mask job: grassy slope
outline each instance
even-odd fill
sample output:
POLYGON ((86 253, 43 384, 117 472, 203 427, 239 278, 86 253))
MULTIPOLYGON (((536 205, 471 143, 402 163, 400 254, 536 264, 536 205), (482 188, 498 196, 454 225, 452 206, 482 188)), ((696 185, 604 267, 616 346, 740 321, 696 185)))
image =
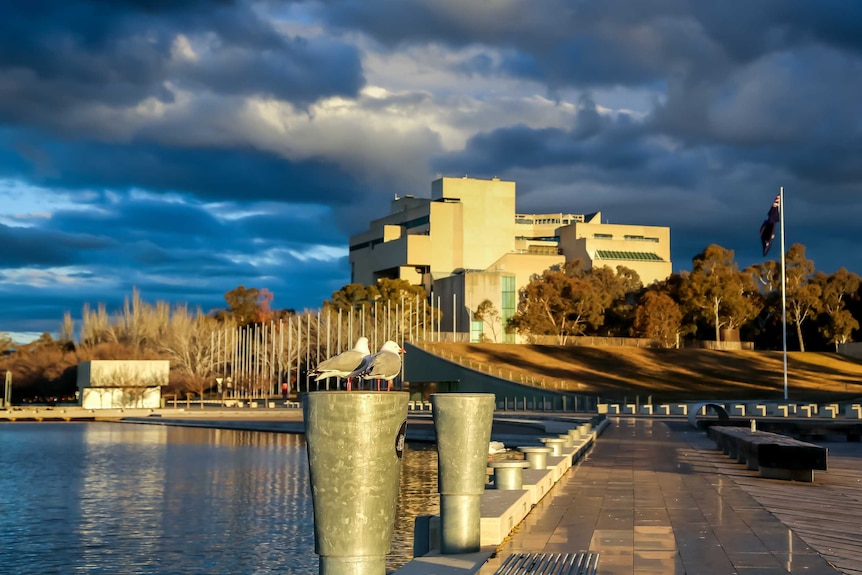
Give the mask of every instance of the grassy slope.
MULTIPOLYGON (((600 347, 436 343, 425 346, 431 351, 442 351, 447 358, 453 354, 507 372, 529 374, 537 380, 544 379, 547 386, 576 391, 595 393, 608 400, 639 397, 644 401, 650 394, 654 401, 709 399, 783 399, 783 354, 779 351, 716 351, 697 349, 670 350, 621 347, 600 347)), ((837 400, 862 397, 862 362, 832 353, 790 352, 788 356, 788 379, 789 399, 797 401, 816 401, 837 400)))

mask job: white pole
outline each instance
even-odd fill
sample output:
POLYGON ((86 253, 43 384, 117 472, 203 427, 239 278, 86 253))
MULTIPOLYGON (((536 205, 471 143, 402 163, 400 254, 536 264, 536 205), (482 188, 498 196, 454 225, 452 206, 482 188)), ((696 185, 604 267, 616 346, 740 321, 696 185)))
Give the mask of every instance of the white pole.
POLYGON ((453 343, 456 342, 456 333, 457 311, 457 294, 453 294, 453 308, 452 329, 453 343))
POLYGON ((440 336, 442 316, 441 298, 438 294, 438 303, 437 332, 437 341, 440 342, 441 340, 441 334, 440 336))
POLYGON ((784 201, 783 186, 780 187, 779 202, 779 208, 781 235, 780 245, 781 251, 781 284, 782 306, 782 331, 783 353, 783 370, 784 392, 784 401, 788 400, 787 344, 786 307, 786 286, 785 263, 785 245, 784 216, 785 206, 784 201))

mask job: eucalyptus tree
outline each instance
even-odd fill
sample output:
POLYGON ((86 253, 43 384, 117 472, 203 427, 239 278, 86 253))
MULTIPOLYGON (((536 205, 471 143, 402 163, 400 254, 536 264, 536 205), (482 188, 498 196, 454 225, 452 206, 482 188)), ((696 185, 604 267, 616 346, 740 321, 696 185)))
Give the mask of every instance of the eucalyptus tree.
POLYGON ((490 328, 492 335, 492 341, 496 344, 498 335, 498 329, 502 324, 502 317, 500 312, 489 299, 484 299, 473 313, 473 318, 486 324, 490 328))
POLYGON ((607 266, 601 267, 594 267, 582 276, 592 282, 600 297, 603 317, 602 330, 607 336, 626 336, 634 322, 634 310, 643 287, 639 276, 636 271, 624 266, 620 265, 613 269, 607 266))
POLYGON ((849 342, 852 332, 859 328, 859 323, 846 308, 847 300, 857 296, 861 281, 858 275, 842 267, 833 274, 826 274, 818 271, 813 278, 812 283, 819 285, 821 290, 821 310, 826 317, 819 327, 821 332, 837 349, 839 344, 849 342))
POLYGON ((642 296, 635 311, 635 319, 633 328, 636 335, 657 341, 665 348, 677 347, 682 329, 683 314, 677 302, 666 293, 656 290, 648 290, 642 296))
POLYGON ((805 246, 795 242, 785 254, 785 266, 787 318, 795 327, 801 352, 805 350, 802 327, 807 320, 815 316, 822 308, 822 288, 818 283, 811 281, 815 270, 814 262, 805 256, 805 246))
POLYGON ((568 337, 582 334, 588 326, 597 327, 602 324, 602 296, 591 281, 574 266, 565 265, 552 267, 540 274, 534 274, 530 282, 521 290, 518 309, 508 324, 518 332, 530 336, 538 336, 549 335, 557 338, 560 345, 565 344, 568 337))
POLYGON ((686 277, 680 288, 680 299, 683 307, 689 306, 698 317, 714 328, 716 342, 720 341, 720 329, 736 330, 756 316, 760 311, 760 300, 756 297, 757 287, 750 274, 740 271, 734 259, 734 251, 712 244, 693 259, 693 269, 686 277))

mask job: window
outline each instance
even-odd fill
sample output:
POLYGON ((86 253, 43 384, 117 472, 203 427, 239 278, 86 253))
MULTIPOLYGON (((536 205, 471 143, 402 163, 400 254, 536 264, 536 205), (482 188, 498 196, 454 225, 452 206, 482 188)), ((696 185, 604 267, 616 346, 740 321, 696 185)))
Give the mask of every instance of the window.
POLYGON ((428 224, 430 223, 430 217, 427 215, 422 217, 407 221, 402 225, 407 229, 408 229, 428 224))
POLYGON ((593 237, 596 239, 613 239, 613 235, 612 234, 594 233, 593 237))
POLYGON ((475 320, 471 320, 470 337, 470 343, 478 343, 482 341, 482 336, 484 329, 484 322, 481 320, 477 320, 473 319, 475 320))
POLYGON ((509 332, 506 328, 509 319, 515 315, 517 302, 516 295, 515 276, 502 276, 501 311, 501 321, 503 329, 503 343, 515 343, 515 334, 509 332))

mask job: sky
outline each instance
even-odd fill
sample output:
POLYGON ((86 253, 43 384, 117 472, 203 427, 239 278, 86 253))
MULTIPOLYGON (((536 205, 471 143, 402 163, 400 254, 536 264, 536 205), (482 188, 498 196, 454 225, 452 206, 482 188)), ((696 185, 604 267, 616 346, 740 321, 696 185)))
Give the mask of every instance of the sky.
POLYGON ((859 235, 862 209, 862 3, 839 0, 725 0, 716 3, 685 0, 491 0, 471 3, 455 0, 230 1, 226 0, 0 0, 0 330, 21 340, 46 331, 56 333, 66 312, 79 319, 84 303, 115 311, 136 288, 146 302, 166 301, 208 311, 225 307, 224 294, 240 285, 271 290, 274 308, 315 309, 349 281, 348 238, 387 213, 394 195, 430 196, 431 181, 443 175, 515 180, 519 212, 601 213, 611 223, 670 226, 673 271, 691 269, 692 258, 712 243, 734 250, 740 268, 763 261, 758 231, 780 186, 785 190, 786 244, 803 243, 817 269, 830 273, 842 267, 862 274, 859 235))

